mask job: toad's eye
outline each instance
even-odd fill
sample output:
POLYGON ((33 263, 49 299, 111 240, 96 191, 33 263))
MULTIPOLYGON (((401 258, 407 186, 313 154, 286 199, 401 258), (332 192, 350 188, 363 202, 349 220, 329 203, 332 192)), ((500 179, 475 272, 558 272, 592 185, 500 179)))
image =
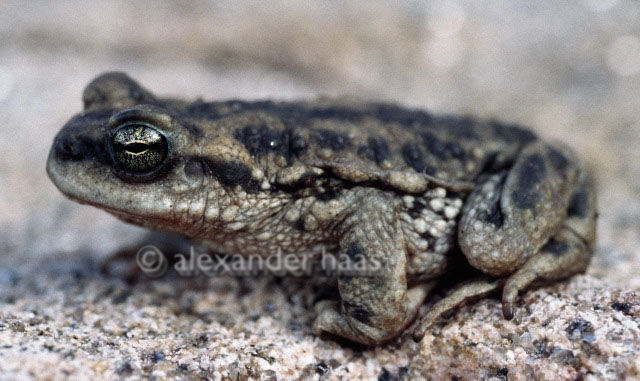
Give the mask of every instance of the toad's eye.
POLYGON ((152 172, 159 168, 164 162, 167 156, 168 151, 168 147, 166 139, 157 129, 152 126, 142 122, 129 122, 118 129, 113 136, 111 143, 113 159, 123 170, 137 174, 143 174, 152 172))

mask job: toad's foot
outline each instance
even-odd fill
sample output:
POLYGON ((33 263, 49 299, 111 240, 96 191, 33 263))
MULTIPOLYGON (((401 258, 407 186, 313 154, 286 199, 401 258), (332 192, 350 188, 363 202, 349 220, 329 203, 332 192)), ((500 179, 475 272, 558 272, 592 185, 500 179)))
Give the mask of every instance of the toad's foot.
POLYGON ((486 278, 474 281, 466 282, 460 285, 452 292, 444 298, 439 301, 430 309, 428 313, 423 316, 414 330, 413 337, 414 341, 419 342, 424 336, 428 328, 445 314, 464 304, 487 295, 493 292, 499 288, 504 284, 504 280, 486 278))

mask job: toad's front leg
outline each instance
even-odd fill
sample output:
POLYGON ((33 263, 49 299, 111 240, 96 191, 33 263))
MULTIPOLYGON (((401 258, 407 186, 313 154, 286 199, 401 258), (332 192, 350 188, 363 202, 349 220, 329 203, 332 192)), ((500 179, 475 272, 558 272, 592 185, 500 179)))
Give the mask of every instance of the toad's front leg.
POLYGON ((347 256, 355 268, 370 268, 370 274, 364 273, 343 274, 338 276, 338 283, 341 299, 340 303, 319 303, 319 314, 313 325, 313 332, 318 335, 325 333, 336 335, 365 345, 374 345, 396 337, 415 317, 418 309, 424 300, 430 285, 423 285, 407 290, 406 267, 407 258, 405 242, 396 213, 397 209, 394 198, 380 190, 362 188, 353 189, 341 223, 336 228, 341 256, 347 256))

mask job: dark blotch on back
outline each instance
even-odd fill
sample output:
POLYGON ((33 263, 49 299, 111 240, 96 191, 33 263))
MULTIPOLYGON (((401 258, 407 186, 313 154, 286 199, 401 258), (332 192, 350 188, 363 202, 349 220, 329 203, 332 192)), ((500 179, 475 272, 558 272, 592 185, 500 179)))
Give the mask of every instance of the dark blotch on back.
POLYGON ((425 160, 424 154, 418 145, 414 142, 408 142, 403 145, 402 150, 402 155, 404 160, 406 164, 413 168, 416 172, 423 173, 430 175, 436 175, 437 169, 427 164, 425 160))
POLYGON ((436 175, 437 171, 437 169, 435 167, 427 165, 425 168, 424 173, 428 175, 436 175))
POLYGON ((568 211, 568 217, 573 217, 586 218, 589 206, 589 197, 585 189, 579 189, 572 197, 568 211))
POLYGON ((552 238, 543 246, 542 250, 548 251, 549 252, 553 255, 557 257, 562 255, 568 250, 569 246, 568 244, 564 242, 558 241, 552 238))
POLYGON ((325 148, 329 148, 333 150, 342 150, 350 146, 351 142, 348 136, 331 130, 320 129, 315 131, 314 136, 315 140, 320 147, 325 148))
POLYGON ((254 157, 259 157, 264 155, 271 151, 277 152, 281 150, 283 145, 283 137, 281 132, 270 129, 264 125, 249 125, 234 131, 234 137, 239 141, 244 144, 250 154, 254 157))
POLYGON ((364 114, 361 110, 353 109, 345 107, 327 107, 325 108, 316 108, 309 110, 307 117, 313 119, 332 119, 342 121, 352 121, 350 122, 358 121, 362 118, 364 114))
POLYGON ((235 161, 219 161, 203 160, 209 170, 209 173, 216 177, 223 185, 232 187, 240 185, 245 191, 252 193, 258 191, 259 185, 257 181, 252 177, 250 168, 243 163, 235 161))
POLYGON ((465 154, 464 150, 458 143, 454 142, 444 142, 431 132, 422 132, 420 135, 424 144, 428 151, 432 153, 435 157, 443 161, 452 158, 460 159, 464 158, 465 154))
POLYGON ((532 142, 537 140, 537 136, 533 132, 528 129, 520 127, 516 125, 504 125, 496 121, 492 121, 490 125, 493 131, 495 137, 500 139, 508 143, 518 143, 523 144, 532 142))
POLYGON ((426 164, 424 159, 424 155, 419 146, 414 142, 407 142, 402 148, 402 154, 405 161, 407 165, 408 165, 418 172, 422 172, 426 169, 426 164))
POLYGON ((413 110, 407 109, 391 104, 376 104, 371 114, 375 118, 385 123, 397 123, 406 127, 415 127, 420 126, 425 127, 431 125, 433 121, 433 117, 427 112, 420 110, 413 110))
POLYGON ((265 125, 249 125, 235 131, 234 137, 244 145, 253 157, 261 157, 271 152, 283 156, 288 159, 299 155, 305 151, 307 147, 306 141, 301 137, 293 133, 293 130, 289 129, 283 131, 272 129, 265 125))
POLYGON ((539 182, 541 182, 545 175, 546 171, 546 166, 543 157, 539 154, 532 154, 524 159, 524 161, 519 169, 517 187, 513 191, 511 195, 514 202, 515 206, 521 209, 534 209, 537 203, 539 196, 536 187, 539 182))
POLYGON ((290 153, 294 156, 298 156, 302 154, 307 150, 308 144, 306 140, 301 136, 300 135, 292 134, 290 137, 289 148, 290 146, 290 153))
POLYGON ((388 158, 390 153, 388 142, 384 138, 380 137, 369 137, 366 145, 362 146, 358 148, 358 155, 366 159, 373 161, 378 165, 388 158))
POLYGON ((466 116, 461 117, 455 116, 447 116, 442 118, 442 123, 446 129, 447 132, 454 136, 459 138, 472 139, 477 139, 478 137, 475 128, 476 123, 474 119, 470 117, 466 116))

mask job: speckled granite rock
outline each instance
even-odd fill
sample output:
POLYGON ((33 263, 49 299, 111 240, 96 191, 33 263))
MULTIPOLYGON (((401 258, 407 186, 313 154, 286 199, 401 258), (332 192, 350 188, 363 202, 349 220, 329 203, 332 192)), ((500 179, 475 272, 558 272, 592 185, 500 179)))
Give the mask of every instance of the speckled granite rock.
POLYGON ((563 284, 529 292, 523 298, 520 309, 512 322, 501 319, 499 300, 486 301, 462 310, 440 328, 434 328, 423 341, 420 352, 412 364, 412 370, 421 375, 439 374, 448 367, 447 375, 454 379, 467 379, 490 378, 516 380, 532 380, 619 379, 640 377, 639 337, 640 331, 640 293, 613 288, 589 276, 581 276, 563 284))
POLYGON ((309 330, 312 319, 310 304, 324 291, 305 280, 269 278, 167 279, 161 281, 141 280, 133 286, 118 278, 101 276, 89 262, 59 269, 48 260, 32 274, 6 270, 2 272, 0 327, 0 371, 18 376, 34 376, 40 379, 84 378, 99 379, 154 377, 160 379, 310 379, 470 379, 489 378, 523 380, 530 379, 561 380, 640 377, 640 340, 640 294, 613 288, 592 277, 580 276, 569 282, 527 293, 513 321, 502 319, 498 299, 490 299, 463 308, 431 329, 419 345, 406 336, 374 349, 348 346, 314 337, 309 330))
POLYGON ((0 2, 0 287, 0 379, 114 379, 118 378, 249 379, 531 379, 638 379, 638 288, 640 284, 640 83, 640 4, 636 0, 515 2, 506 0, 493 1, 491 7, 473 0, 387 2, 380 0, 335 3, 273 0, 261 8, 255 2, 138 0, 27 2, 10 0, 0 2), (525 124, 547 138, 560 139, 575 148, 597 176, 601 216, 596 254, 587 276, 526 293, 514 321, 501 320, 497 299, 489 299, 461 309, 429 332, 421 346, 407 336, 375 349, 356 348, 311 336, 312 302, 323 295, 322 288, 304 280, 194 279, 141 280, 132 285, 116 275, 104 276, 97 269, 106 257, 140 239, 143 230, 120 223, 105 213, 66 201, 45 177, 44 164, 52 138, 63 123, 81 107, 80 95, 85 84, 100 71, 123 69, 158 93, 183 97, 228 98, 292 98, 350 94, 360 97, 391 100, 440 112, 465 113, 525 124))

